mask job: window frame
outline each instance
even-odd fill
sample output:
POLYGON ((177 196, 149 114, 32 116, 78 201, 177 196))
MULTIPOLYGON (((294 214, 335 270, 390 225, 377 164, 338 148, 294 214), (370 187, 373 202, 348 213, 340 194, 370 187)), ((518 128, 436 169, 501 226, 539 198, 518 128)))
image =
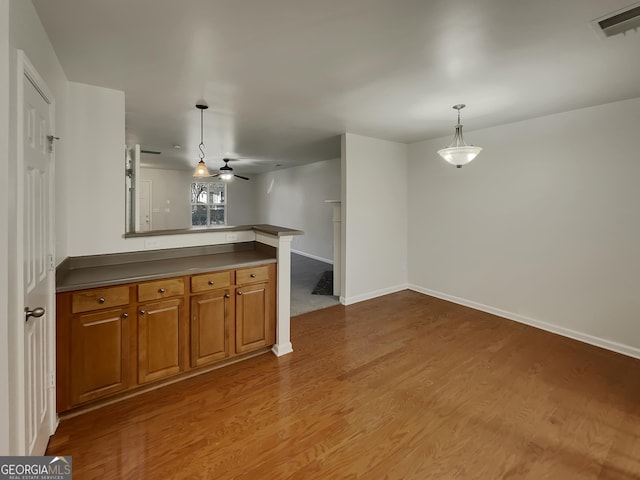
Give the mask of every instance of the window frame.
POLYGON ((191 227, 201 227, 224 226, 228 225, 227 214, 228 216, 227 199, 227 183, 219 181, 196 181, 190 183, 189 197, 191 208, 191 227), (206 211, 206 224, 194 224, 194 213, 198 207, 205 207, 206 211), (223 223, 211 223, 212 217, 212 213, 220 209, 215 207, 222 207, 223 212, 223 223), (211 201, 213 192, 212 189, 222 187, 222 201, 211 201), (206 195, 206 202, 200 202, 197 201, 201 195, 206 195), (205 188, 196 193, 196 185, 200 185, 205 188))

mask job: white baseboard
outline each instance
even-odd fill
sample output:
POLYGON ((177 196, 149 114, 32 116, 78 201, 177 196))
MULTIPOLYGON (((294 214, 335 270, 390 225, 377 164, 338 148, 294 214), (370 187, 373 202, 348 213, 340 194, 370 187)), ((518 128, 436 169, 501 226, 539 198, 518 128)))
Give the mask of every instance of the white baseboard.
POLYGON ((286 344, 274 344, 271 350, 278 357, 288 354, 293 352, 293 350, 291 342, 287 342, 286 344))
POLYGON ((341 304, 346 305, 351 305, 360 302, 368 300, 385 295, 405 290, 409 288, 407 284, 402 284, 395 286, 358 295, 350 297, 345 297, 341 296, 339 300, 341 304))
POLYGON ((292 249, 291 248, 291 252, 303 256, 316 260, 333 265, 333 260, 328 259, 311 254, 304 252, 292 249))
POLYGON ((609 350, 631 357, 640 359, 640 349, 613 341, 594 336, 549 323, 482 304, 472 301, 424 288, 410 283, 407 288, 414 291, 482 311, 556 334, 609 350))

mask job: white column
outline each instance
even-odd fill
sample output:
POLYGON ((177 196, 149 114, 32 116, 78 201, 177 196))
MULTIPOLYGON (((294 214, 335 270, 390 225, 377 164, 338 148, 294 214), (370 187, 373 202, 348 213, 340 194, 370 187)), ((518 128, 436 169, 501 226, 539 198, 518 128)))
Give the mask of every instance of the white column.
POLYGON ((333 224, 333 296, 340 296, 342 259, 341 248, 341 201, 337 200, 326 200, 325 203, 330 204, 333 210, 333 218, 332 216, 333 224))
POLYGON ((292 236, 274 236, 261 233, 256 233, 256 241, 276 247, 277 251, 277 301, 276 342, 271 351, 277 356, 282 356, 293 351, 292 345, 290 339, 290 308, 291 248, 292 236))

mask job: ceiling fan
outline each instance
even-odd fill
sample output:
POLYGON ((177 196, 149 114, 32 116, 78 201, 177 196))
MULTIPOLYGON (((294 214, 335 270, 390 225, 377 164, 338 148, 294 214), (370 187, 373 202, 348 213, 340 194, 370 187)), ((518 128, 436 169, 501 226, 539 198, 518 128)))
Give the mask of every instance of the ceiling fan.
POLYGON ((219 177, 223 180, 230 180, 235 177, 245 180, 249 180, 249 178, 244 176, 238 175, 233 173, 233 168, 228 165, 228 162, 235 159, 223 158, 224 165, 219 170, 217 174, 212 175, 212 177, 219 177))

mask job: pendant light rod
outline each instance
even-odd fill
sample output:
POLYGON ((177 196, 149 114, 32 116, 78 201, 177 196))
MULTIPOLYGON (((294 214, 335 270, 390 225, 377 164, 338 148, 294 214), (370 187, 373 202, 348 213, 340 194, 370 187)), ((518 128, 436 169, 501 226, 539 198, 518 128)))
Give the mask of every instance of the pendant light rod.
POLYGON ((457 123, 455 127, 454 137, 449 147, 439 150, 438 153, 444 160, 458 168, 460 168, 470 162, 479 154, 482 149, 481 147, 465 144, 463 137, 460 110, 465 108, 466 104, 457 104, 451 107, 457 111, 457 123))
POLYGON ((204 151, 203 134, 203 111, 209 108, 205 101, 201 101, 196 104, 196 108, 200 109, 201 115, 201 140, 199 146, 198 145, 200 152, 199 156, 200 160, 196 168, 193 177, 209 177, 210 175, 204 161, 205 155, 204 151))
POLYGON ((460 110, 466 107, 466 105, 464 104, 458 104, 451 107, 456 110, 457 110, 458 117, 457 122, 459 124, 461 123, 460 118, 460 110))

